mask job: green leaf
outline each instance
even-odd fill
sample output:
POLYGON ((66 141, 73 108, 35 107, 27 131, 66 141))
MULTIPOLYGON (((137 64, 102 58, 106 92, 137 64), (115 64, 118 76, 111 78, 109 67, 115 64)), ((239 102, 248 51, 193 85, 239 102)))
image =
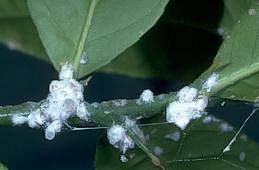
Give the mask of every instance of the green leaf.
POLYGON ((251 0, 234 0, 212 1, 214 2, 204 0, 200 1, 177 0, 168 4, 169 11, 162 17, 162 21, 167 22, 183 25, 189 27, 200 29, 202 30, 216 33, 224 37, 228 35, 232 29, 234 25, 240 18, 243 13, 251 4, 251 0), (206 13, 206 16, 203 14, 206 13), (202 20, 201 18, 202 15, 202 20))
MULTIPOLYGON (((235 133, 234 131, 226 132, 220 132, 220 125, 226 122, 220 121, 215 121, 211 123, 204 124, 202 120, 203 119, 192 121, 185 131, 182 131, 172 124, 168 124, 145 127, 143 127, 144 133, 149 136, 149 140, 147 142, 147 146, 150 148, 163 150, 159 157, 163 166, 167 169, 201 170, 226 170, 249 169, 254 170, 259 168, 259 148, 257 144, 248 139, 244 134, 238 137, 236 141, 232 146, 230 152, 227 152, 222 155, 223 150, 235 133), (172 138, 177 139, 177 135, 172 137, 174 133, 180 133, 180 139, 177 141, 168 138, 172 138)), ((95 165, 97 170, 107 170, 132 169, 136 170, 145 169, 156 169, 145 153, 138 148, 129 150, 126 156, 129 160, 125 163, 120 162, 120 152, 112 146, 104 142, 99 144, 97 148, 95 165)))
POLYGON ((0 170, 8 170, 8 168, 7 168, 2 164, 0 162, 0 170))
POLYGON ((0 3, 0 14, 1 18, 10 17, 25 17, 29 15, 26 4, 26 0, 1 0, 0 3))
POLYGON ((0 3, 0 42, 6 44, 10 49, 19 50, 23 52, 31 55, 43 60, 48 61, 48 58, 38 36, 38 33, 30 17, 26 4, 26 0, 1 0, 0 3))
POLYGON ((252 0, 224 0, 224 6, 223 15, 219 24, 219 25, 217 32, 224 37, 228 36, 231 32, 232 29, 236 22, 238 22, 241 16, 245 13, 246 13, 248 8, 250 7, 252 0))
POLYGON ((165 54, 165 51, 161 48, 158 47, 157 42, 154 38, 154 34, 150 35, 150 31, 147 37, 145 36, 139 41, 135 44, 127 49, 121 54, 111 62, 98 70, 98 71, 103 72, 116 74, 121 75, 126 75, 131 77, 144 78, 160 77, 169 79, 170 78, 175 78, 175 75, 171 69, 172 69, 169 64, 168 60, 170 60, 169 56, 165 54), (157 59, 159 55, 159 60, 157 59))
POLYGON ((225 38, 212 65, 194 84, 198 84, 204 80, 209 75, 213 72, 218 72, 220 77, 218 83, 212 91, 211 94, 221 97, 239 100, 254 101, 259 94, 259 86, 257 85, 259 82, 259 36, 259 21, 258 14, 259 14, 257 1, 252 1, 250 8, 246 8, 243 13, 238 22, 236 22, 234 27, 231 32, 230 36, 225 38))
POLYGON ((243 14, 247 12, 247 10, 251 5, 251 3, 255 0, 224 0, 224 4, 226 8, 225 10, 227 10, 233 21, 238 21, 243 14))
POLYGON ((199 46, 203 46, 205 49, 215 49, 215 45, 208 44, 207 36, 211 37, 212 34, 197 32, 189 28, 185 28, 168 23, 161 22, 161 20, 136 43, 127 49, 110 63, 99 69, 98 71, 141 78, 158 78, 178 80, 189 83, 193 82, 203 71, 207 69, 211 62, 208 58, 212 58, 214 54, 209 50, 205 50, 201 51, 194 47, 190 47, 194 42, 192 41, 198 42, 199 46))
POLYGON ((144 0, 140 1, 136 0, 79 0, 75 3, 74 1, 52 0, 28 0, 29 9, 40 35, 40 37, 47 52, 52 62, 57 70, 66 62, 72 63, 76 72, 78 73, 78 77, 82 77, 90 73, 100 67, 108 63, 119 54, 135 42, 149 29, 153 26, 163 12, 168 0, 144 0), (87 55, 89 60, 87 64, 80 64, 80 59, 83 53, 87 55))
MULTIPOLYGON (((98 70, 100 72, 115 74, 120 75, 125 75, 130 77, 143 78, 161 78, 169 80, 180 80, 184 82, 191 82, 197 78, 201 73, 204 69, 204 64, 200 65, 195 65, 198 67, 187 68, 183 70, 172 66, 172 63, 182 65, 182 60, 180 61, 175 59, 162 48, 158 47, 156 40, 151 38, 144 38, 139 41, 135 44, 127 49, 120 55, 111 62, 98 70)), ((187 59, 194 59, 191 57, 184 57, 187 59)), ((193 61, 194 63, 197 61, 193 61)))

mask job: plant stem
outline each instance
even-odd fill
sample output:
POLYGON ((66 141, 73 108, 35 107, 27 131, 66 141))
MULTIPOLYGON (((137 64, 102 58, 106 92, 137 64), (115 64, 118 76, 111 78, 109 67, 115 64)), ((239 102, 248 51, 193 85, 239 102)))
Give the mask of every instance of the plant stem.
MULTIPOLYGON (((154 102, 145 104, 140 104, 142 105, 137 104, 137 99, 127 100, 127 103, 123 106, 118 106, 114 104, 120 100, 115 100, 107 101, 100 103, 96 103, 92 104, 86 103, 86 108, 91 114, 91 118, 90 122, 94 123, 95 125, 110 126, 115 122, 119 123, 123 121, 124 116, 128 116, 132 119, 148 118, 158 114, 164 113, 166 107, 168 103, 175 99, 175 93, 168 94, 162 94, 154 97, 154 102)), ((22 115, 27 116, 34 110, 38 108, 43 101, 37 103, 35 102, 29 102, 14 106, 10 106, 0 107, 0 125, 5 126, 12 126, 12 114, 18 113, 22 115)), ((86 125, 86 122, 79 119, 73 116, 69 121, 70 126, 81 126, 86 125)))

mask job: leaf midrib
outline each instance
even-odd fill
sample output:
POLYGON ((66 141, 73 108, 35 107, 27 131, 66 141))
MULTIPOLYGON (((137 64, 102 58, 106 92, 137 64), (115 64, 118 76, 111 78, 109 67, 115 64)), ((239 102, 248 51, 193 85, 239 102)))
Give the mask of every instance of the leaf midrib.
POLYGON ((86 16, 83 27, 82 27, 78 43, 77 44, 77 45, 74 57, 73 68, 75 73, 75 77, 79 76, 78 75, 80 64, 80 59, 85 47, 88 35, 90 29, 91 23, 94 13, 97 2, 97 0, 91 0, 90 3, 90 5, 87 16, 86 16))

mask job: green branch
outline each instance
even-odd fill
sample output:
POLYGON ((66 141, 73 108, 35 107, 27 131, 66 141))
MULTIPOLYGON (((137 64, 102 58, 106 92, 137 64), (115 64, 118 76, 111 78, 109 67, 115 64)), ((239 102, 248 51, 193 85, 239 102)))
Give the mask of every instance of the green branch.
MULTIPOLYGON (((116 106, 116 101, 118 102, 119 100, 104 101, 106 102, 92 104, 86 103, 86 108, 91 114, 91 122, 98 125, 109 126, 113 124, 114 121, 118 123, 123 121, 124 116, 128 116, 133 119, 148 118, 153 116, 157 114, 161 114, 165 112, 166 107, 169 102, 175 99, 175 93, 171 93, 169 94, 162 94, 154 97, 154 102, 145 104, 140 104, 142 105, 137 104, 137 99, 126 100, 128 103, 123 106, 116 106)), ((14 106, 10 106, 0 107, 0 125, 5 126, 12 126, 12 114, 19 113, 25 116, 27 116, 34 110, 38 108, 43 101, 40 102, 29 102, 14 106)), ((84 125, 87 123, 77 118, 73 117, 69 119, 69 124, 72 126, 84 125)))

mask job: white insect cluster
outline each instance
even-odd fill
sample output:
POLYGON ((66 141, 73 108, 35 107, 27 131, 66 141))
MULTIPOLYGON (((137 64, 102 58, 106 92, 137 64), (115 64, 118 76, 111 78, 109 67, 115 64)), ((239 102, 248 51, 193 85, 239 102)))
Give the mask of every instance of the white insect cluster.
POLYGON ((176 142, 179 141, 180 137, 181 139, 181 132, 177 130, 177 131, 171 133, 164 136, 164 138, 172 140, 176 142))
POLYGON ((137 100, 137 104, 142 105, 140 104, 145 104, 150 103, 154 101, 154 96, 152 91, 148 89, 144 90, 140 96, 141 97, 137 100))
POLYGON ((214 72, 213 74, 212 72, 212 74, 203 85, 202 88, 207 90, 207 92, 210 92, 212 88, 216 85, 217 85, 219 77, 219 74, 218 74, 214 72))
POLYGON ((230 124, 223 122, 225 123, 221 123, 219 127, 220 131, 223 133, 229 132, 233 131, 233 127, 229 125, 230 124))
POLYGON ((204 117, 202 121, 204 124, 207 124, 215 122, 219 122, 220 120, 216 118, 216 117, 212 115, 207 115, 209 116, 204 117))
MULTIPOLYGON (((128 149, 131 149, 135 147, 135 144, 131 137, 127 135, 126 131, 126 128, 127 128, 131 128, 141 139, 145 140, 144 134, 143 133, 139 128, 136 123, 136 121, 134 121, 126 117, 125 120, 124 125, 114 125, 110 128, 107 131, 107 137, 109 141, 109 143, 113 145, 114 147, 119 149, 123 154, 125 154, 128 149)), ((125 162, 126 155, 122 155, 121 160, 123 162, 125 162), (123 156, 123 160, 122 158, 123 156)))
POLYGON ((122 161, 120 162, 126 163, 128 160, 126 156, 125 155, 121 155, 120 160, 122 161))
POLYGON ((82 119, 87 121, 90 117, 90 113, 86 109, 83 96, 83 86, 77 81, 73 77, 73 72, 71 64, 66 64, 62 66, 59 76, 59 80, 55 80, 50 83, 49 90, 49 94, 46 100, 41 104, 40 108, 36 109, 37 110, 32 111, 28 118, 14 114, 12 120, 15 125, 19 124, 28 123, 29 127, 34 128, 45 127, 45 138, 49 140, 54 139, 56 133, 61 132, 63 124, 67 122, 68 118, 75 115, 82 119))
POLYGON ((88 62, 88 56, 86 52, 84 51, 81 56, 80 60, 80 64, 87 64, 88 62))
POLYGON ((26 118, 28 117, 23 116, 18 113, 14 113, 16 114, 13 114, 12 118, 12 122, 16 125, 18 125, 26 123, 28 119, 26 118))
POLYGON ((248 15, 251 16, 256 16, 256 9, 248 9, 248 15))
POLYGON ((163 154, 164 152, 163 148, 159 147, 160 146, 155 146, 153 150, 154 154, 157 156, 159 156, 163 154))
POLYGON ((118 100, 113 100, 112 102, 114 106, 118 107, 122 107, 126 105, 127 105, 127 100, 125 99, 116 99, 118 100))
POLYGON ((217 27, 217 33, 221 36, 223 37, 225 33, 225 29, 223 27, 219 27, 218 29, 217 27))
POLYGON ((126 131, 122 126, 118 125, 113 125, 112 127, 108 129, 107 136, 110 143, 111 144, 116 148, 120 149, 123 153, 127 153, 125 152, 130 148, 134 148, 135 145, 133 141, 126 133, 126 131))
MULTIPOLYGON (((183 88, 177 93, 178 100, 170 103, 166 110, 166 117, 167 121, 171 123, 175 123, 178 127, 184 130, 189 123, 192 119, 200 118, 205 112, 204 111, 208 104, 208 97, 198 93, 200 92, 195 88, 187 86, 183 88)), ((206 92, 210 92, 213 87, 217 84, 218 78, 218 74, 214 73, 203 83, 202 89, 208 91, 206 92)))

